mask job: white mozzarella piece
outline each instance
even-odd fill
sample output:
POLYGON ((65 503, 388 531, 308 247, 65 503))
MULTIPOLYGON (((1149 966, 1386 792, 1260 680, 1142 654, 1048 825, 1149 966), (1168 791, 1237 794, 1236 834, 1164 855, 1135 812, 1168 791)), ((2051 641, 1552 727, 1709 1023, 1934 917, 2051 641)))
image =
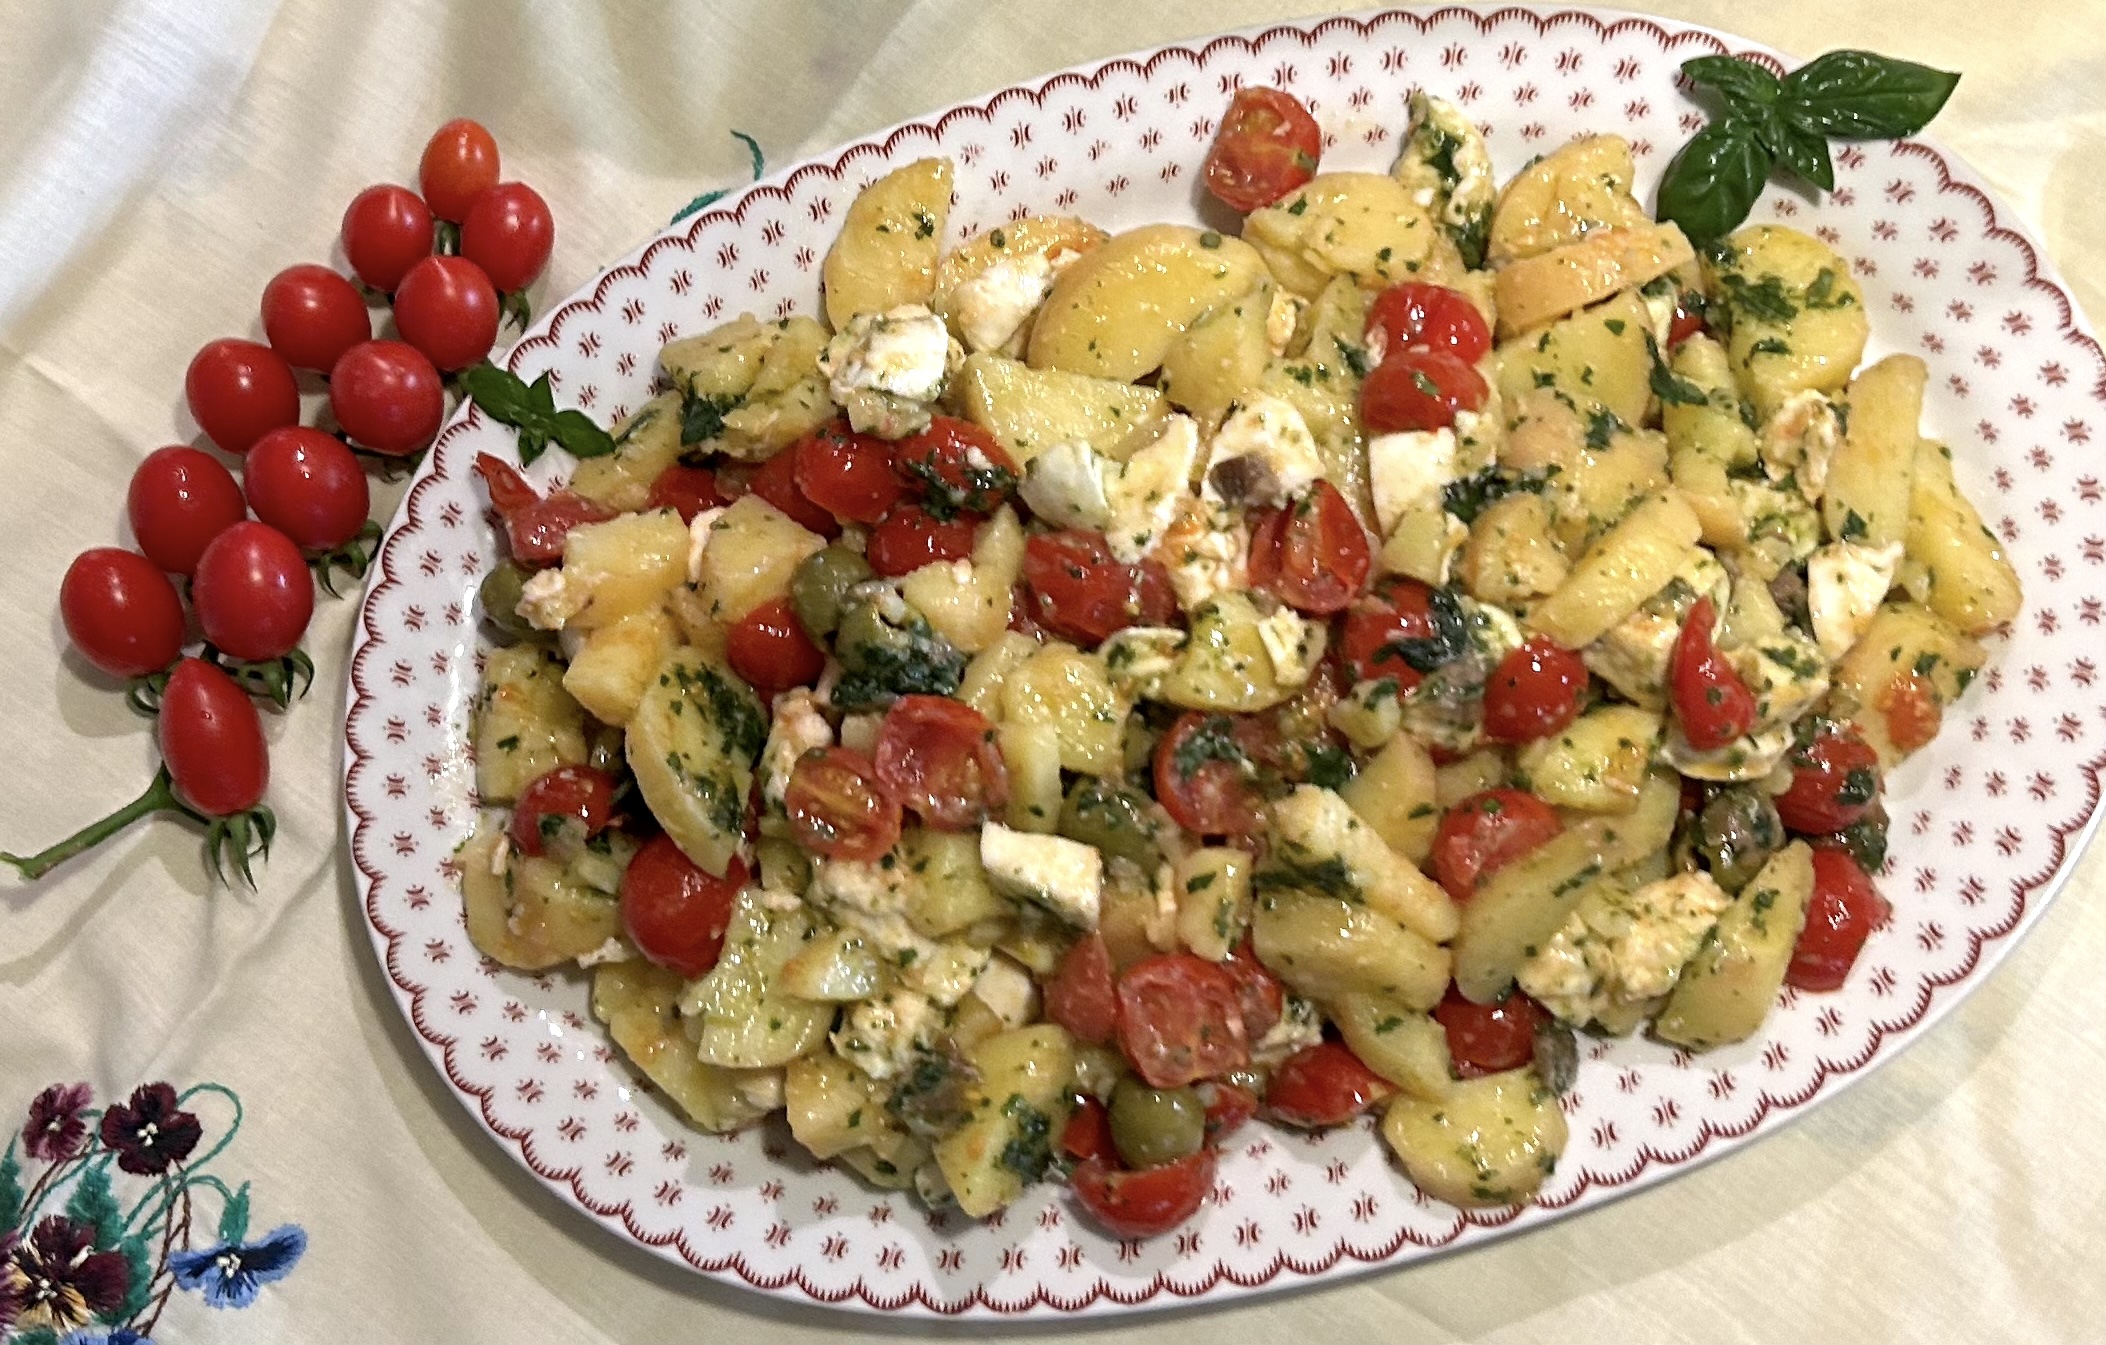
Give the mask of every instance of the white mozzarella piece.
POLYGON ((1198 461, 1199 445, 1196 425, 1188 416, 1172 415, 1153 441, 1133 454, 1116 478, 1106 483, 1111 518, 1106 533, 1108 546, 1118 559, 1127 563, 1139 562, 1153 547, 1160 536, 1180 515, 1191 495, 1191 478, 1198 461))
POLYGON ((1808 560, 1807 593, 1815 639, 1823 656, 1832 663, 1843 658, 1870 624, 1893 583, 1904 549, 1899 541, 1880 548, 1852 542, 1837 542, 1819 548, 1808 560))
POLYGON ((1758 448, 1766 475, 1775 482, 1792 475, 1808 502, 1818 502, 1824 491, 1829 462, 1842 436, 1841 423, 1834 404, 1818 390, 1804 389, 1787 398, 1761 429, 1758 448))
POLYGON ((1628 894, 1616 893, 1604 900, 1583 902, 1541 952, 1523 965, 1517 977, 1520 986, 1563 1021, 1581 1026, 1667 995, 1732 898, 1707 873, 1695 871, 1652 882, 1628 894))
POLYGON ((976 351, 1006 351, 1026 327, 1052 285, 1052 266, 1044 255, 1030 254, 997 262, 955 287, 950 306, 967 348, 976 351))
POLYGON ((772 809, 781 808, 791 774, 797 762, 806 752, 833 745, 833 732, 813 692, 804 688, 794 688, 776 697, 770 731, 761 758, 763 804, 772 809))
POLYGON ((688 526, 689 539, 686 566, 688 581, 691 585, 701 583, 703 576, 703 559, 718 520, 727 511, 722 506, 700 511, 688 526))
POLYGON ((537 572, 528 578, 523 586, 516 610, 518 615, 540 630, 559 631, 590 602, 589 589, 582 585, 571 586, 561 568, 549 568, 537 572))
POLYGON ((1035 903, 1071 925, 1085 929, 1095 929, 1101 908, 1103 884, 1103 856, 1092 846, 1062 837, 1021 832, 991 821, 983 826, 980 843, 982 863, 994 888, 1005 895, 1035 903))
POLYGON ((1089 446, 1078 442, 1060 442, 1043 451, 1029 463, 1018 492, 1036 516, 1059 527, 1102 530, 1112 522, 1112 508, 1107 492, 1107 476, 1119 476, 1118 464, 1108 463, 1089 446))
POLYGON ((875 1080, 888 1080, 905 1071, 916 1054, 933 1049, 944 1027, 944 1014, 929 998, 911 990, 897 989, 874 999, 855 1003, 846 1010, 842 1023, 830 1036, 835 1050, 875 1080))
POLYGON ((1405 514, 1441 503, 1445 487, 1459 478, 1457 438, 1452 427, 1433 431, 1409 431, 1375 436, 1368 441, 1370 487, 1380 532, 1386 538, 1405 514))
POLYGON ((1279 506, 1303 494, 1323 475, 1324 465, 1313 436, 1297 408, 1280 398, 1259 394, 1234 407, 1210 441, 1202 497, 1212 503, 1221 499, 1212 482, 1215 469, 1225 462, 1248 457, 1261 461, 1271 476, 1265 492, 1233 501, 1239 505, 1279 506))

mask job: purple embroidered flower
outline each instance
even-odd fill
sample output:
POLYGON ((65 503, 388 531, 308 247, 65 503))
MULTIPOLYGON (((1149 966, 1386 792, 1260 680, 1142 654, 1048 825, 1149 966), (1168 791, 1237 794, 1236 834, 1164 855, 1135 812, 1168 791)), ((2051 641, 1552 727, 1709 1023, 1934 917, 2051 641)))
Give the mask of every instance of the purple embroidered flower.
POLYGON ((79 1330, 69 1333, 59 1341, 59 1345, 154 1345, 149 1337, 124 1327, 107 1330, 79 1330))
POLYGON ((53 1084, 45 1089, 31 1102, 27 1122, 22 1132, 24 1149, 31 1157, 54 1164, 69 1160, 80 1153, 87 1126, 81 1114, 92 1098, 88 1084, 78 1083, 69 1085, 53 1084))
POLYGON ((236 1245, 225 1244, 201 1250, 174 1252, 167 1263, 178 1286, 201 1293, 208 1304, 216 1308, 244 1308, 253 1303, 261 1286, 289 1275, 307 1247, 306 1233, 295 1225, 283 1225, 256 1243, 236 1245))
POLYGON ((112 1104, 101 1119, 100 1138, 118 1156, 118 1167, 131 1174, 155 1176, 190 1155, 202 1135, 202 1126, 193 1114, 180 1110, 174 1089, 165 1081, 139 1086, 125 1103, 112 1104))
POLYGON ((118 1308, 130 1286, 130 1268, 123 1255, 114 1251, 93 1251, 89 1231, 71 1218, 53 1215, 38 1222, 28 1241, 16 1247, 0 1274, 18 1305, 18 1327, 45 1327, 57 1332, 88 1325, 95 1316, 118 1308))

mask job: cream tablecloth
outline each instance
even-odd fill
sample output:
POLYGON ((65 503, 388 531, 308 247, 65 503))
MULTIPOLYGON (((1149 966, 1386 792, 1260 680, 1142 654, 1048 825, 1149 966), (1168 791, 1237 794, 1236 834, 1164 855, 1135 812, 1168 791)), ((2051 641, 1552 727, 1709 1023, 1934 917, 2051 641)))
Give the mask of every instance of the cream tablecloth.
MULTIPOLYGON (((1311 12, 1296 0, 697 0, 669 6, 295 0, 10 0, 0 11, 0 521, 1 844, 37 845, 133 793, 151 767, 147 735, 109 687, 64 651, 54 594, 70 555, 120 536, 124 482, 139 455, 191 432, 179 395, 185 361, 205 339, 253 330, 261 282, 293 260, 330 259, 341 206, 369 181, 411 179, 424 137, 446 117, 469 113, 496 129, 508 170, 546 193, 560 226, 547 295, 561 295, 705 188, 744 177, 743 129, 783 163, 920 111, 1058 66, 1209 30, 1311 12)), ((0 878, 0 1118, 11 1117, 46 1080, 88 1078, 103 1096, 146 1078, 222 1081, 243 1094, 250 1117, 224 1166, 256 1183, 257 1226, 297 1220, 313 1239, 305 1262, 244 1313, 214 1313, 183 1295, 157 1331, 162 1341, 814 1341, 869 1332, 871 1323, 706 1283, 611 1238, 547 1194, 473 1125, 416 1048, 371 958, 344 854, 337 762, 351 602, 323 602, 310 641, 322 671, 313 697, 273 727, 279 840, 259 893, 208 891, 194 834, 171 823, 141 829, 36 887, 0 878)), ((1969 1001, 1905 1057, 1778 1135, 1668 1186, 1482 1251, 1239 1307, 1107 1324, 1076 1337, 1442 1340, 2073 1340, 2106 1338, 2106 901, 2106 855, 2094 854, 2026 944, 1969 1001)), ((2106 317, 2106 8, 2097 0, 1886 0, 1848 5, 1659 0, 1658 10, 1803 53, 1847 45, 1894 51, 1966 73, 1935 133, 1979 167, 2032 224, 2092 315, 2106 317)))

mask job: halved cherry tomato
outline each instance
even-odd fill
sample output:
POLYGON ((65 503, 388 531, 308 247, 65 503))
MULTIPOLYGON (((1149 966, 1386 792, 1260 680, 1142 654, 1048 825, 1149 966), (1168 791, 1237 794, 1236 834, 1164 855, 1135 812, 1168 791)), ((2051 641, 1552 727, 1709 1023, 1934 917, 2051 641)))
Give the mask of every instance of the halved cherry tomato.
POLYGON ((989 430, 967 421, 937 414, 928 429, 893 445, 893 467, 914 489, 925 506, 939 518, 958 513, 989 515, 1015 490, 1021 470, 989 430))
POLYGON ((1930 679, 1920 673, 1908 671, 1894 677, 1878 695, 1876 707, 1882 716, 1889 740, 1903 753, 1918 750, 1936 738, 1942 722, 1942 708, 1930 679))
POLYGON ((1692 302, 1692 297, 1685 292, 1679 295, 1676 310, 1671 324, 1668 342, 1670 349, 1706 327, 1706 317, 1700 301, 1692 302))
POLYGON ((1195 1085, 1205 1109, 1205 1137, 1210 1146, 1232 1134, 1255 1115, 1259 1106, 1258 1095, 1247 1088, 1217 1080, 1204 1080, 1195 1085))
POLYGON ((518 794, 508 832, 514 849, 529 856, 541 855, 558 830, 572 830, 577 841, 589 840, 605 829, 613 815, 614 781, 606 772, 587 766, 565 764, 534 779, 518 794))
POLYGON ((1369 373, 1362 387, 1362 419, 1369 434, 1417 431, 1435 431, 1452 426, 1458 413, 1479 411, 1488 396, 1488 386, 1474 366, 1447 350, 1416 348, 1392 353, 1369 373))
POLYGON ((200 349, 186 370, 185 391, 188 409, 206 436, 227 453, 242 454, 268 430, 298 423, 300 412, 299 394, 293 370, 273 348, 243 339, 214 340, 200 349))
POLYGON ((162 569, 185 576, 194 572, 199 557, 214 538, 248 514, 242 491, 230 472, 212 455, 184 444, 155 449, 135 470, 127 491, 127 515, 140 551, 162 569))
POLYGON ((1229 207, 1245 214, 1271 204, 1315 177, 1324 145, 1321 130, 1304 105, 1294 96, 1278 89, 1257 87, 1237 90, 1203 166, 1206 189, 1229 207))
POLYGON ((1703 752, 1724 747, 1750 732, 1758 712, 1753 694, 1717 649, 1711 636, 1717 610, 1708 596, 1693 603, 1675 645, 1670 672, 1671 687, 1676 716, 1691 747, 1703 752))
POLYGON ((805 849, 835 860, 877 861, 899 840, 902 822, 902 806, 882 782, 870 757, 843 746, 810 750, 795 764, 784 795, 793 838, 805 849))
POLYGON ((870 532, 866 541, 865 557, 875 574, 882 577, 897 577, 934 562, 968 559, 972 551, 977 526, 982 520, 975 516, 960 515, 941 520, 919 505, 903 502, 894 507, 870 532))
POLYGON ((1528 853, 1558 834, 1562 828, 1555 812, 1535 795, 1515 789, 1492 789, 1467 797, 1448 810, 1441 820, 1430 855, 1429 872, 1457 902, 1469 900, 1480 883, 1509 862, 1528 853))
POLYGON ((667 835, 660 834, 644 844, 623 873, 619 906, 624 930, 645 958, 690 979, 707 974, 717 963, 738 892, 747 884, 748 870, 744 860, 734 855, 721 879, 696 866, 667 835))
POLYGON ((1881 782, 1878 754, 1848 724, 1824 723, 1817 726, 1810 743, 1795 747, 1785 758, 1793 771, 1791 787, 1772 798, 1780 818, 1790 830, 1815 836, 1843 830, 1864 817, 1880 794, 1881 782))
POLYGON ((1814 887, 1805 920, 1786 973, 1786 982, 1796 988, 1819 992, 1834 991, 1844 983, 1871 931, 1887 921, 1892 909, 1854 858, 1844 850, 1820 845, 1812 853, 1814 887))
POLYGON ((1418 686, 1423 675, 1408 663, 1395 646, 1404 640, 1421 641, 1436 639, 1440 633, 1433 616, 1433 590, 1421 582, 1404 576, 1390 576, 1379 583, 1374 591, 1349 605, 1341 627, 1338 658, 1355 681, 1395 679, 1400 693, 1418 686))
POLYGON ((1368 359, 1380 365, 1389 355, 1414 347, 1444 350, 1473 366, 1491 348, 1491 331, 1480 311, 1463 293, 1445 286, 1410 281, 1381 291, 1369 311, 1364 328, 1368 359))
POLYGON ((1487 682, 1484 695, 1484 732, 1496 742, 1523 743, 1558 733, 1577 717, 1589 680, 1588 670, 1580 655, 1538 635, 1504 657, 1487 682))
POLYGON ((252 446, 244 465, 244 488, 258 519, 280 530, 306 551, 322 551, 341 546, 355 538, 367 522, 371 495, 365 474, 348 447, 334 436, 307 427, 293 426, 270 431, 252 446))
POLYGON ((845 426, 823 427, 793 444, 795 482, 803 496, 843 520, 867 524, 878 522, 906 493, 905 485, 893 469, 892 450, 884 441, 849 431, 845 426))
POLYGON ((1367 534, 1342 494, 1329 481, 1319 481, 1310 493, 1284 507, 1262 511, 1253 525, 1248 563, 1250 583, 1309 615, 1329 615, 1344 609, 1363 590, 1373 561, 1367 534))
POLYGON ((879 779, 930 828, 947 831, 977 829, 989 813, 1006 806, 1009 791, 1006 764, 995 741, 994 728, 982 713, 961 702, 931 695, 902 695, 886 713, 875 747, 875 765, 879 779))
POLYGON ((270 346, 294 368, 326 373, 345 350, 372 337, 371 317, 363 297, 352 283, 328 267, 301 263, 283 270, 267 284, 261 299, 261 320, 270 346))
POLYGON ((541 274, 553 250, 554 220, 544 199, 533 189, 520 182, 506 182, 478 193, 461 222, 460 254, 480 265, 500 292, 511 293, 525 288, 541 274))
POLYGON ((692 467, 677 463, 663 470, 652 484, 645 503, 647 509, 673 509, 679 513, 684 523, 692 524, 696 516, 707 510, 728 504, 730 500, 720 489, 716 474, 708 468, 692 467))
POLYGON ((615 516, 612 511, 565 488, 542 497, 512 466, 488 454, 479 454, 474 465, 489 491, 492 505, 505 529, 512 558, 523 565, 544 565, 561 561, 567 532, 581 524, 605 521, 615 516))
POLYGON ((60 612, 70 640, 88 662, 109 675, 122 678, 145 676, 166 669, 180 654, 186 631, 181 600, 158 564, 136 553, 115 548, 94 548, 79 555, 69 566, 61 583, 60 612))
POLYGON ((192 603, 205 638, 223 652, 243 662, 277 659, 297 646, 310 621, 314 605, 314 580, 298 547, 280 531, 259 521, 241 521, 221 533, 201 555, 192 582, 192 603))
POLYGON ((399 185, 381 184, 362 191, 347 208, 342 221, 341 240, 345 255, 360 280, 373 289, 391 293, 411 267, 432 252, 435 232, 431 210, 420 196, 399 185))
POLYGON ((1174 1088, 1249 1065, 1249 1045, 1241 1010, 1242 991, 1234 976, 1221 965, 1184 952, 1150 956, 1128 968, 1117 983, 1119 1045, 1139 1075, 1155 1088, 1174 1088))
POLYGON ((749 481, 749 490, 808 530, 830 539, 840 535, 841 526, 832 513, 806 497, 796 481, 795 470, 796 455, 792 446, 770 458, 755 471, 749 481))
POLYGON ((1465 998, 1452 983, 1433 1014, 1446 1033, 1452 1066, 1461 1078, 1472 1078, 1521 1067, 1532 1061, 1536 1031, 1550 1019, 1540 1004, 1517 988, 1493 1004, 1478 1004, 1465 998))
POLYGON ((1110 1041, 1117 1028, 1117 1001, 1109 950, 1100 934, 1092 931, 1075 940, 1052 978, 1043 986, 1045 1016, 1084 1044, 1101 1045, 1110 1041))
POLYGON ((1063 1151, 1079 1160, 1114 1161, 1116 1156, 1111 1134, 1107 1109, 1095 1097, 1085 1097, 1076 1105, 1063 1129, 1060 1143, 1063 1151))
POLYGON ((1264 799, 1251 771, 1260 725, 1249 717, 1189 711, 1182 715, 1156 746, 1153 769, 1157 798, 1175 821, 1186 830, 1202 836, 1246 836, 1259 830, 1264 799))
POLYGON ((1265 1099, 1267 1109, 1277 1119, 1306 1129, 1340 1125, 1396 1092, 1396 1086, 1375 1073, 1342 1042, 1326 1041, 1300 1050, 1284 1060, 1272 1076, 1265 1099))
POLYGON ((1280 1021, 1285 1011, 1285 989, 1279 979, 1258 959, 1250 936, 1246 934, 1241 942, 1221 964, 1236 981, 1246 1038, 1253 1041, 1262 1037, 1280 1021))
POLYGON ((440 428, 445 410, 442 378, 431 360, 415 347, 401 341, 377 340, 354 345, 340 357, 330 373, 330 404, 341 428, 352 440, 378 453, 405 457, 427 447, 440 428))
POLYGON ((788 688, 814 686, 824 669, 826 655, 809 637, 786 599, 778 598, 762 604, 742 618, 728 633, 726 651, 731 668, 756 689, 765 704, 788 688))
POLYGON ((1081 529, 1032 536, 1027 543, 1023 575, 1032 595, 1028 615, 1049 632, 1092 648, 1115 632, 1136 624, 1159 625, 1168 623, 1176 613, 1176 600, 1164 567, 1150 559, 1131 565, 1118 561, 1101 533, 1081 529))
POLYGON ((260 718, 251 697, 222 669, 199 658, 184 658, 176 665, 163 692, 156 730, 161 754, 182 800, 210 818, 240 814, 260 802, 269 782, 269 758, 260 718))
POLYGON ((500 174, 500 155, 493 135, 479 123, 469 118, 456 118, 445 123, 432 135, 421 156, 419 182, 422 194, 435 217, 457 223, 463 220, 479 195, 497 184, 500 174))
POLYGON ((1070 1181, 1077 1198, 1095 1221, 1116 1237, 1140 1239, 1156 1236, 1178 1225, 1195 1214, 1213 1187, 1217 1151, 1206 1147, 1174 1162, 1134 1172, 1118 1170, 1103 1156, 1086 1160, 1077 1169, 1070 1181))

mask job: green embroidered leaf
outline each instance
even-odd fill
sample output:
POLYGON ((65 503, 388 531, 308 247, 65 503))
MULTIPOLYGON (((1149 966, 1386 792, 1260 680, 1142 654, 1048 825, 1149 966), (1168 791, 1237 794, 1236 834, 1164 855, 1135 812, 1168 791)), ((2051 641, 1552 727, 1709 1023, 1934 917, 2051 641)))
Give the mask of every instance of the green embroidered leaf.
POLYGON ((9 1338, 9 1345, 58 1345, 58 1337, 51 1328, 37 1327, 22 1332, 9 1338))
POLYGON ((155 1272, 146 1232, 142 1231, 122 1239, 118 1249, 125 1259, 130 1272, 127 1291, 120 1304, 103 1315, 101 1321, 113 1326, 134 1320, 147 1311, 152 1302, 155 1272))
POLYGON ((222 1211, 218 1227, 218 1237, 223 1244, 238 1245, 245 1243, 250 1214, 249 1183, 244 1182, 227 1201, 222 1211))
POLYGON ((65 1208, 66 1215, 91 1230, 93 1244, 97 1249, 106 1250, 115 1246, 122 1233, 123 1217, 112 1192, 107 1169, 98 1165, 86 1168, 76 1182, 65 1208))
POLYGON ((20 1180, 21 1167, 11 1142, 4 1155, 0 1157, 0 1230, 13 1229, 20 1219, 25 1198, 25 1193, 20 1180))

